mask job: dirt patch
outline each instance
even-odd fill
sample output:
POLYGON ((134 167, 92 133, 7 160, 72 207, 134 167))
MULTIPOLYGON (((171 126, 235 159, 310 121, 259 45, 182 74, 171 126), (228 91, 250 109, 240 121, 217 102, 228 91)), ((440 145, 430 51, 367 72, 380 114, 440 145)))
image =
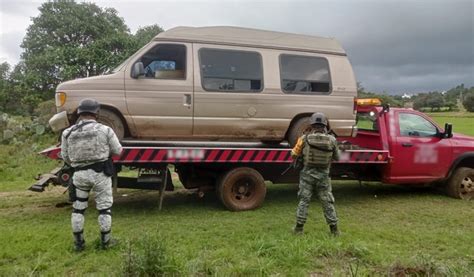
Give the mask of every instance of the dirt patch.
POLYGON ((0 193, 0 198, 1 202, 0 207, 0 215, 18 215, 27 213, 50 212, 58 209, 54 206, 59 202, 62 202, 66 200, 66 196, 63 195, 65 188, 61 187, 52 187, 41 193, 28 191, 20 191, 4 192, 0 193))
POLYGON ((408 267, 397 264, 398 265, 395 265, 389 269, 388 274, 390 276, 400 277, 411 276, 429 276, 433 273, 425 268, 417 267, 408 267))

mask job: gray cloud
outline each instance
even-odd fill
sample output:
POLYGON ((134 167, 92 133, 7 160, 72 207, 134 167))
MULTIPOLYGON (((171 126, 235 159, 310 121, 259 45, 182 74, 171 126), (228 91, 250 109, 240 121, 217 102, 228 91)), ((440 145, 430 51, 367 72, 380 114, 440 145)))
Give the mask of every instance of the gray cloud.
POLYGON ((1 12, 7 14, 13 15, 28 16, 34 14, 37 9, 43 1, 15 0, 0 0, 0 4, 1 12))
POLYGON ((1 40, 0 48, 1 58, 5 59, 9 62, 13 61, 19 57, 21 53, 22 49, 18 46, 21 44, 24 34, 19 32, 15 32, 13 33, 8 33, 0 34, 0 42, 1 40))

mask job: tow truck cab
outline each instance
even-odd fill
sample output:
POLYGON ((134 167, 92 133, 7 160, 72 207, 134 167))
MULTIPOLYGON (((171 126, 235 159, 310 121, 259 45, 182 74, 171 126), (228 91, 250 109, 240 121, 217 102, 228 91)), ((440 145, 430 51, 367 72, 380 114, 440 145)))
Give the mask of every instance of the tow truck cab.
POLYGON ((381 181, 392 184, 428 184, 440 181, 446 181, 453 182, 453 179, 460 178, 458 186, 459 193, 464 193, 468 194, 474 192, 474 137, 452 133, 452 124, 446 123, 443 129, 427 115, 411 109, 374 106, 369 102, 360 102, 358 106, 357 117, 358 135, 353 138, 343 138, 352 144, 369 149, 388 150, 390 154, 388 164, 382 168, 381 181))

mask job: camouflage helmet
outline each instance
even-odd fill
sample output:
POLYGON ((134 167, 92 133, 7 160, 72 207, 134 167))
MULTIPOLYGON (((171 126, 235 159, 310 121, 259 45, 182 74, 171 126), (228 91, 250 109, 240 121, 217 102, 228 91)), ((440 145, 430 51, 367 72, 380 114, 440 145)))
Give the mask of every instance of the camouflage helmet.
POLYGON ((328 121, 326 117, 323 113, 317 112, 313 114, 312 115, 310 119, 310 124, 313 125, 319 124, 323 125, 327 127, 328 125, 328 121))
POLYGON ((80 101, 77 112, 79 114, 85 113, 98 114, 100 107, 100 105, 98 101, 94 99, 89 99, 87 98, 80 101))

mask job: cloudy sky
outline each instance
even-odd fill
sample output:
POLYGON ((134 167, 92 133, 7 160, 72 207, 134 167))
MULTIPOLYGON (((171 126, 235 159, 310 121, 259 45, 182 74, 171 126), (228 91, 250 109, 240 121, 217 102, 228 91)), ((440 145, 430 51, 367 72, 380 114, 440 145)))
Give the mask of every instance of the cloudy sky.
MULTIPOLYGON (((103 7, 114 7, 133 33, 140 27, 157 23, 166 29, 181 25, 194 26, 230 25, 337 38, 345 48, 354 67, 356 78, 367 90, 392 93, 419 92, 437 90, 442 91, 463 83, 467 86, 474 86, 474 0, 333 0, 319 1, 246 0, 230 1, 225 0, 205 1, 167 1, 99 0, 94 2, 103 7)), ((0 62, 6 61, 13 65, 19 61, 22 50, 19 46, 32 17, 38 16, 38 8, 43 1, 25 0, 0 0, 0 62)))

